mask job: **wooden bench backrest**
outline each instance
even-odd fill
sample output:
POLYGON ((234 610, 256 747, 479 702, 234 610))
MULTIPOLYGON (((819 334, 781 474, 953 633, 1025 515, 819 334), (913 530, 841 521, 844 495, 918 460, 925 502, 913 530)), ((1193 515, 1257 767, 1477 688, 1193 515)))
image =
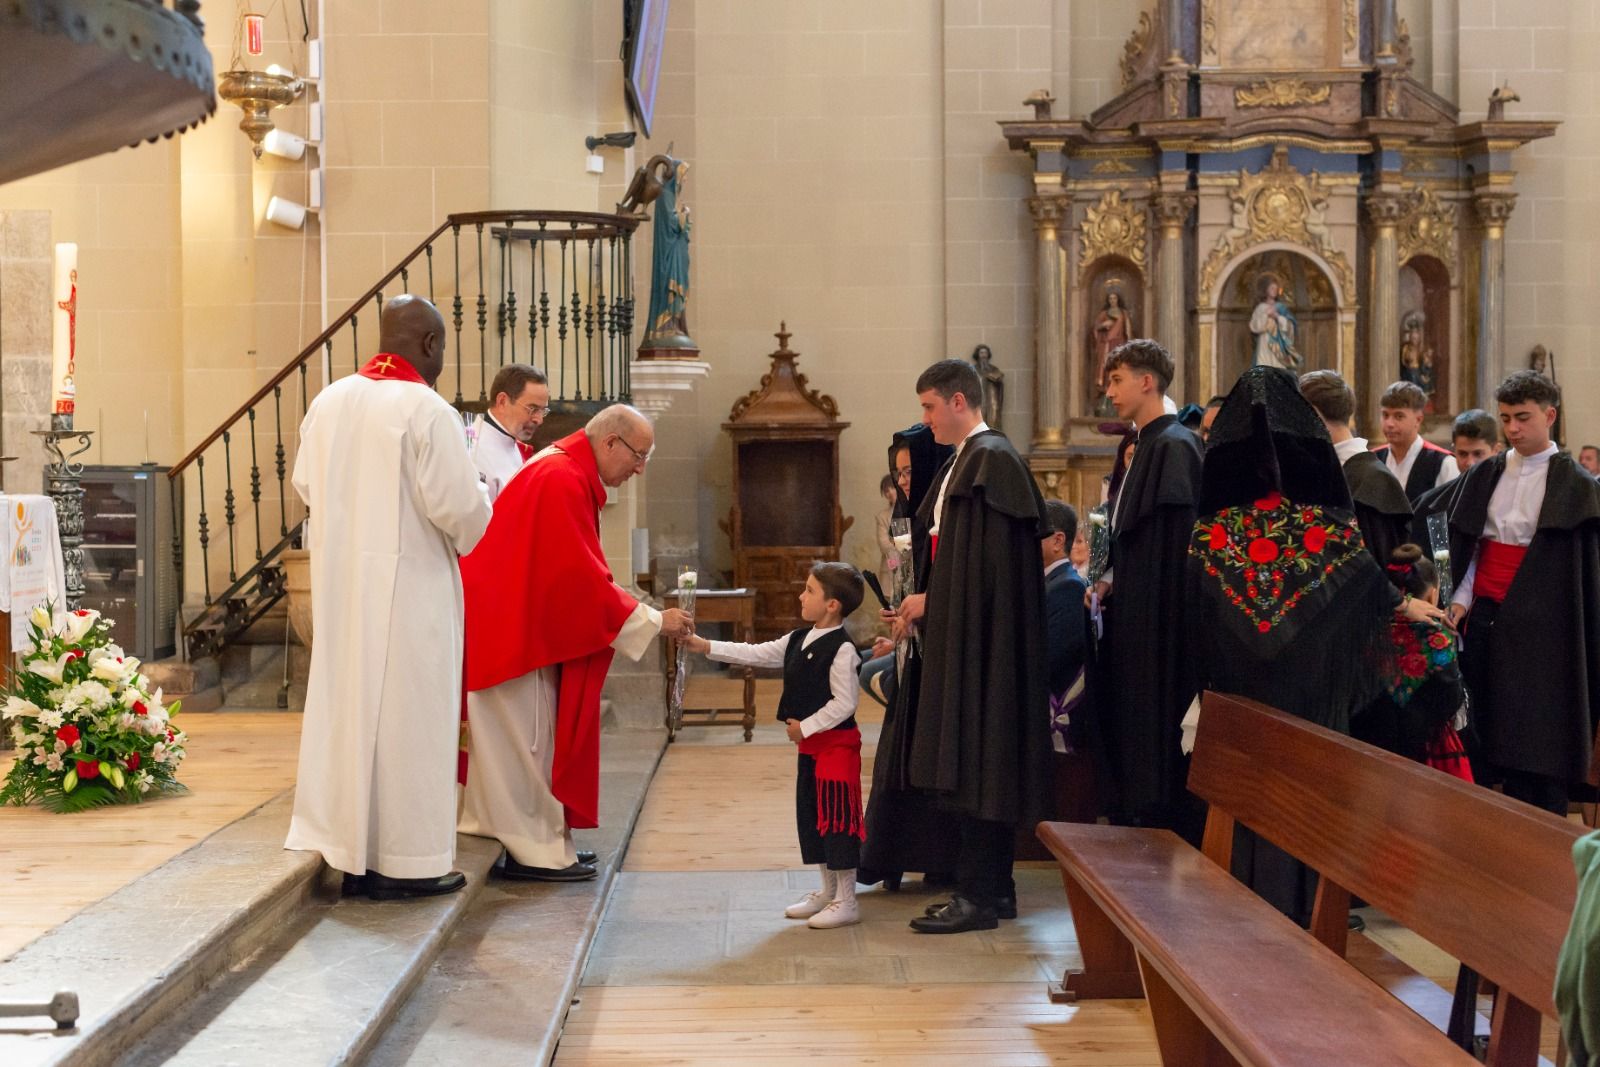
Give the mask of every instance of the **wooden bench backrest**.
MULTIPOLYGON (((1274 843, 1344 889, 1353 892, 1546 1016, 1555 1016, 1552 993, 1557 956, 1568 927, 1577 889, 1570 846, 1585 831, 1561 818, 1251 701, 1223 694, 1204 695, 1188 787, 1209 804, 1274 843)), ((1233 831, 1225 816, 1207 824, 1206 854, 1225 862, 1233 831)), ((1344 915, 1331 917, 1342 931, 1344 915)))

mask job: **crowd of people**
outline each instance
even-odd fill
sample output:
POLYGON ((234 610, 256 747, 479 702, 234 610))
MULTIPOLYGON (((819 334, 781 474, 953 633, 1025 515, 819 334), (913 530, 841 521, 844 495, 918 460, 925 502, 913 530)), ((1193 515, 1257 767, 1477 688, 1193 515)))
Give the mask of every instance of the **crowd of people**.
MULTIPOLYGON (((294 483, 309 504, 316 632, 290 848, 317 850, 346 877, 346 891, 385 899, 453 891, 463 880, 451 867, 455 831, 497 839, 506 849, 499 876, 561 882, 595 877, 594 857, 574 849, 571 831, 598 822, 599 694, 615 651, 638 659, 663 634, 723 662, 782 670, 779 718, 797 751, 796 823, 802 861, 817 867, 821 884, 785 912, 822 930, 858 922, 857 884, 898 886, 908 871, 950 888, 950 898, 909 921, 927 935, 991 929, 1018 913, 1012 872, 1019 836, 1087 794, 1090 818, 1172 829, 1197 842, 1205 812, 1186 787, 1186 742, 1204 689, 1237 693, 1559 813, 1590 776, 1600 687, 1600 483, 1552 441, 1560 390, 1534 371, 1512 373, 1496 389, 1496 412, 1468 411, 1455 420, 1450 450, 1421 438, 1426 396, 1403 380, 1382 393, 1383 447, 1354 436, 1354 393, 1337 373, 1256 366, 1204 407, 1179 413, 1167 396, 1174 363, 1156 341, 1127 340, 1105 356, 1105 393, 1127 430, 1104 507, 1085 515, 1042 495, 1024 458, 983 416, 981 378, 969 362, 943 359, 924 370, 912 390, 923 417, 891 440, 878 538, 886 566, 870 577, 839 561, 818 561, 796 602, 797 630, 759 646, 703 640, 682 611, 658 611, 613 581, 598 540, 605 492, 644 470, 655 442, 648 418, 617 404, 537 455, 527 443, 551 402, 545 377, 530 366, 503 367, 466 447, 458 414, 430 388, 443 366, 444 322, 427 300, 400 296, 383 309, 379 356, 317 397, 304 420, 294 483), (871 587, 894 590, 879 607, 888 636, 859 651, 844 624, 871 587), (857 702, 863 692, 887 705, 865 805, 857 702), (465 783, 459 817, 449 770, 465 783)), ((1289 856, 1239 830, 1235 872, 1293 918, 1307 918, 1311 880, 1289 856)))

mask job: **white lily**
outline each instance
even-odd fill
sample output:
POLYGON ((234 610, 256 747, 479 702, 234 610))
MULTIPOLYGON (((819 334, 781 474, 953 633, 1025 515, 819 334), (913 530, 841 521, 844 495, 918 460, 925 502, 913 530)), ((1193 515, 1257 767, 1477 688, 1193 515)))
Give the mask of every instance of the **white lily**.
POLYGON ((5 717, 12 718, 34 717, 41 713, 41 709, 29 701, 19 696, 14 695, 7 698, 3 712, 5 717))
POLYGON ((30 615, 30 621, 48 636, 52 631, 52 616, 46 605, 41 604, 34 607, 30 615))
POLYGON ((63 680, 66 666, 78 653, 68 652, 63 654, 53 663, 43 660, 33 661, 27 666, 27 671, 59 685, 63 680))
POLYGON ((63 635, 70 643, 78 643, 91 630, 100 617, 100 613, 92 609, 78 609, 80 610, 68 613, 65 620, 65 630, 63 635))

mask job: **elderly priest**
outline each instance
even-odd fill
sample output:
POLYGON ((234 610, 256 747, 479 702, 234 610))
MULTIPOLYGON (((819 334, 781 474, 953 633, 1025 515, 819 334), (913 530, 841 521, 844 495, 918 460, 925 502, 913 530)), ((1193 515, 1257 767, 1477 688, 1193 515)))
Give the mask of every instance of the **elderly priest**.
POLYGON ((346 889, 380 899, 448 893, 464 886, 464 875, 451 870, 454 848, 452 771, 461 693, 463 598, 457 557, 475 546, 490 522, 490 503, 466 449, 459 415, 432 388, 443 367, 446 328, 435 306, 420 297, 402 294, 381 311, 379 356, 318 394, 303 422, 293 481, 311 511, 307 536, 311 557, 315 640, 302 730, 297 790, 286 848, 320 852, 329 865, 346 873, 346 889))

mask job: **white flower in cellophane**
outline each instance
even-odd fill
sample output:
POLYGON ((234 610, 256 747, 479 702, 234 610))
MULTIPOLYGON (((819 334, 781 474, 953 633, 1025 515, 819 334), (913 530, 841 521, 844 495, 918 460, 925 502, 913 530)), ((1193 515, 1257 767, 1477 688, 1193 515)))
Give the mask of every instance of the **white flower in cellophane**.
POLYGON ((34 717, 40 714, 40 709, 34 704, 22 697, 13 695, 6 699, 2 713, 5 717, 14 718, 34 717))
POLYGON ((62 636, 70 643, 78 643, 83 639, 100 619, 100 613, 92 609, 80 609, 67 614, 65 618, 65 624, 62 636))

